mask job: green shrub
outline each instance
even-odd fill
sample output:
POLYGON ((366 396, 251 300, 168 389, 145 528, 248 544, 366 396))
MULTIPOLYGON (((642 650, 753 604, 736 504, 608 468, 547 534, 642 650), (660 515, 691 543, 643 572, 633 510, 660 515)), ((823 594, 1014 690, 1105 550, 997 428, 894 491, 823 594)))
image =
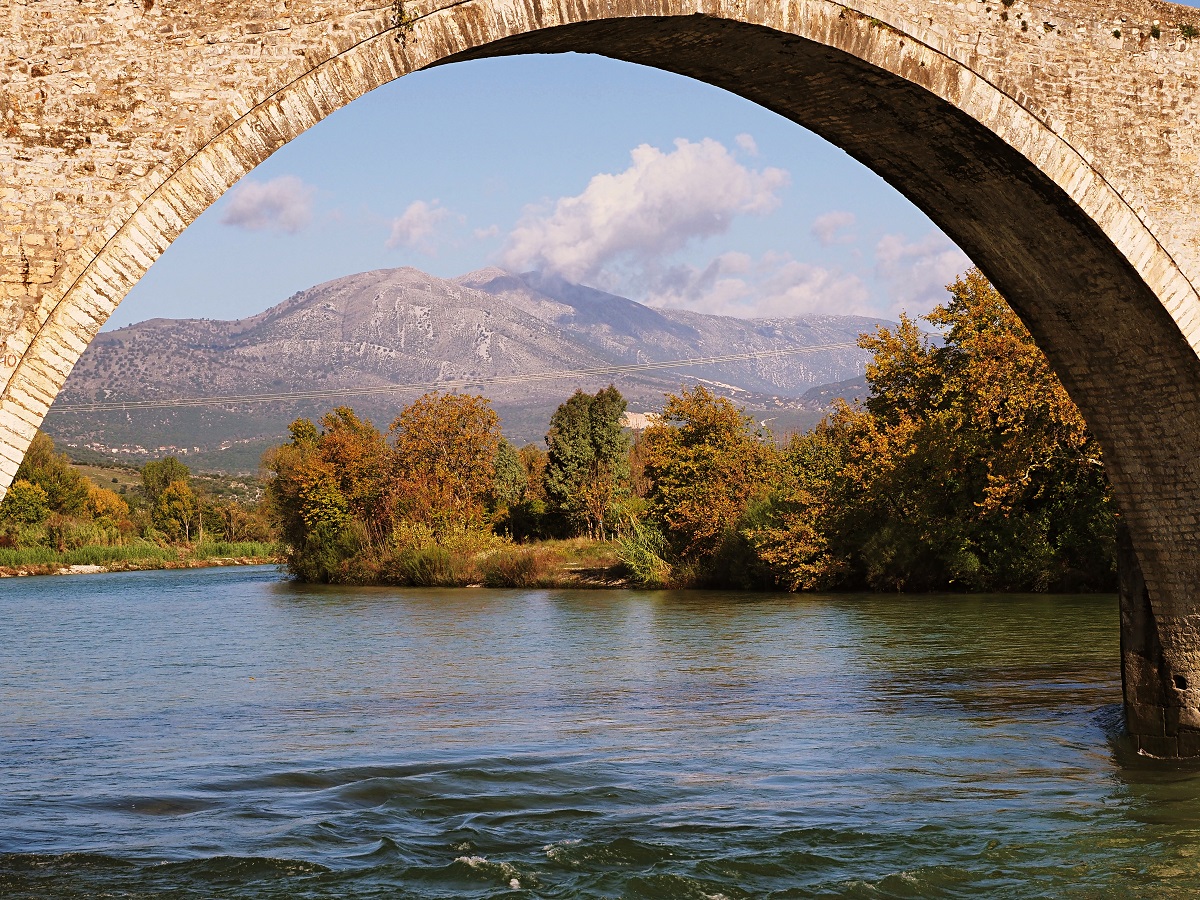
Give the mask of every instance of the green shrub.
POLYGON ((617 542, 617 556, 622 565, 631 584, 638 587, 657 589, 667 586, 671 581, 672 567, 664 558, 666 543, 664 535, 652 526, 632 518, 625 533, 617 542))
POLYGON ((337 583, 345 580, 343 576, 344 562, 352 559, 362 550, 363 538, 361 527, 339 526, 322 522, 309 531, 302 547, 293 549, 288 558, 288 569, 298 579, 311 583, 337 583))

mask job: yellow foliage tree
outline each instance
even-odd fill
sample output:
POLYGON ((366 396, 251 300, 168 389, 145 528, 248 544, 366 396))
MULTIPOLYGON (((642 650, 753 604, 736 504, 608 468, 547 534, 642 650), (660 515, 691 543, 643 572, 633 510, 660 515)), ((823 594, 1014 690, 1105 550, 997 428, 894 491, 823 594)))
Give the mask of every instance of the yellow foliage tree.
POLYGON ((102 520, 118 523, 128 518, 129 512, 128 504, 117 494, 111 490, 99 487, 95 485, 90 485, 85 506, 87 512, 93 519, 102 520))
POLYGON ((794 440, 786 452, 785 479, 771 506, 771 516, 748 534, 780 585, 794 589, 865 586, 881 590, 1107 588, 1112 582, 1113 513, 1096 443, 1030 334, 980 271, 973 269, 949 286, 950 301, 925 317, 944 334, 938 343, 904 316, 898 327, 863 336, 859 344, 874 354, 866 373, 873 392, 862 410, 841 406, 814 432, 794 440))

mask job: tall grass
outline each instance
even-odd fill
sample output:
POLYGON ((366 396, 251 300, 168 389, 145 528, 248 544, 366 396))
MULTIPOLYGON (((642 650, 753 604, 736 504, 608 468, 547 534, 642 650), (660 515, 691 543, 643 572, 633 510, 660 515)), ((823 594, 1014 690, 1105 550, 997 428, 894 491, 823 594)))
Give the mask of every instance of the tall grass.
POLYGON ((138 543, 120 546, 104 546, 98 545, 86 546, 61 552, 46 547, 24 548, 0 548, 0 566, 11 568, 38 565, 104 565, 121 562, 147 561, 160 562, 179 560, 180 554, 178 550, 147 543, 138 543))
POLYGON ((563 574, 561 570, 562 554, 550 548, 510 546, 498 550, 481 561, 479 567, 482 583, 492 588, 523 588, 552 587, 562 582, 563 574))
POLYGON ((200 561, 227 558, 262 558, 279 556, 281 548, 274 544, 255 542, 230 543, 220 542, 201 544, 193 548, 165 547, 152 543, 140 541, 118 546, 90 545, 60 552, 48 547, 18 548, 0 548, 0 567, 98 565, 102 566, 120 563, 164 563, 192 560, 200 561))
POLYGON ((243 558, 259 558, 280 556, 283 552, 283 548, 279 544, 260 542, 207 542, 198 545, 191 551, 190 556, 196 559, 243 558))
POLYGON ((618 541, 618 558, 626 572, 631 584, 638 587, 656 589, 666 587, 672 581, 672 566, 665 559, 665 537, 650 525, 644 524, 635 519, 630 521, 628 532, 618 541))

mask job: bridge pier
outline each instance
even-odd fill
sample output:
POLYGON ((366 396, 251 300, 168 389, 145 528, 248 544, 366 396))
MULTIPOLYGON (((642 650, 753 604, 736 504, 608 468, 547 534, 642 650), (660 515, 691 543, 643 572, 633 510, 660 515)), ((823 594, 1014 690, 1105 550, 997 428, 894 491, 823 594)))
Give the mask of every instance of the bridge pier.
POLYGON ((1157 615, 1127 528, 1120 523, 1117 534, 1123 696, 1127 732, 1139 752, 1158 758, 1200 757, 1200 711, 1197 707, 1197 643, 1187 618, 1157 615))

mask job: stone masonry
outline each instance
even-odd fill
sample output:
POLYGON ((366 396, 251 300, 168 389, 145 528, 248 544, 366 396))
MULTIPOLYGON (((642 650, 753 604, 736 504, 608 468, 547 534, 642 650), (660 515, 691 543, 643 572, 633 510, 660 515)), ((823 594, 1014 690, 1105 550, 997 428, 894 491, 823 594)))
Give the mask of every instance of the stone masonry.
POLYGON ((586 51, 675 71, 732 90, 828 138, 904 192, 975 259, 1026 321, 1101 441, 1122 514, 1122 625, 1127 721, 1139 748, 1156 756, 1200 755, 1200 216, 1195 177, 1200 161, 1200 11, 1152 0, 412 0, 238 0, 0 0, 0 492, 8 486, 31 438, 79 355, 129 289, 190 222, 267 156, 342 105, 409 71, 458 60, 518 53, 586 51))

